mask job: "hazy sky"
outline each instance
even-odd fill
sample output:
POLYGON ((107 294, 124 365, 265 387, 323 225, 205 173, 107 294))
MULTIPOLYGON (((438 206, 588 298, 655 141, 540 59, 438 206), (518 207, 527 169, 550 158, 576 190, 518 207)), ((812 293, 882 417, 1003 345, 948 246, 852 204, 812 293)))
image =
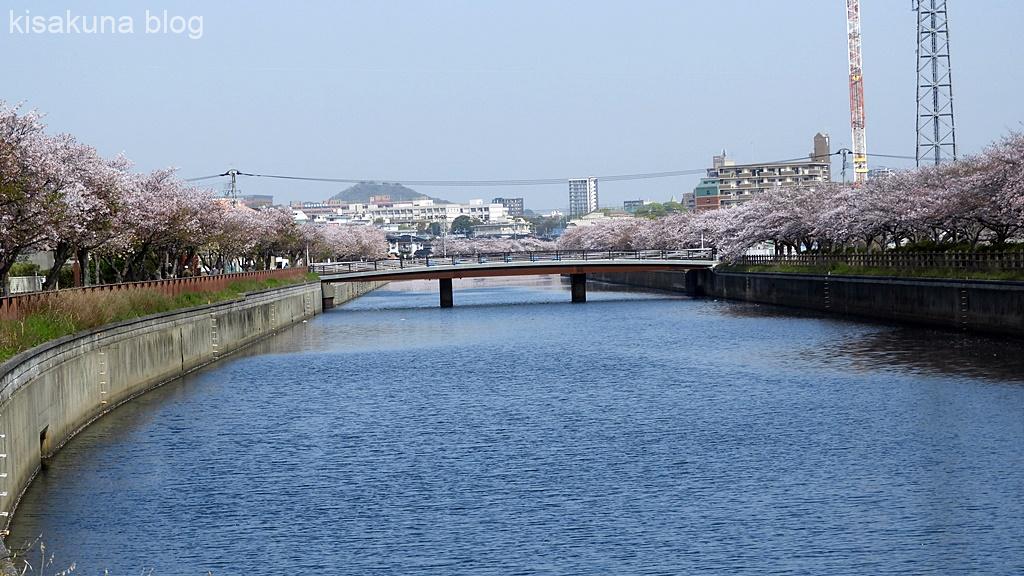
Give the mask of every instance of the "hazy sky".
MULTIPOLYGON (((387 180, 555 178, 704 168, 722 147, 739 162, 784 159, 808 154, 814 132, 829 131, 834 149, 850 145, 844 0, 502 1, 296 1, 94 2, 2 0, 0 39, 0 98, 45 111, 50 130, 70 132, 109 155, 123 151, 143 170, 176 165, 183 177, 206 176, 234 167, 247 172, 387 180), (123 16, 132 18, 133 33, 97 35, 20 32, 27 9, 30 16, 123 16), (202 18, 202 35, 146 33, 146 12, 202 18)), ((1020 124, 1024 45, 1015 39, 1024 16, 1024 2, 1017 0, 949 0, 958 144, 962 153, 974 152, 1020 124)), ((868 151, 914 155, 915 22, 910 0, 862 0, 868 151)), ((528 209, 565 207, 566 185, 536 187, 416 189, 453 200, 507 196, 525 196, 528 209)), ((602 206, 613 206, 632 198, 666 199, 692 189, 697 177, 601 184, 602 206)), ((273 194, 278 201, 323 199, 344 185, 244 179, 243 192, 273 194)))

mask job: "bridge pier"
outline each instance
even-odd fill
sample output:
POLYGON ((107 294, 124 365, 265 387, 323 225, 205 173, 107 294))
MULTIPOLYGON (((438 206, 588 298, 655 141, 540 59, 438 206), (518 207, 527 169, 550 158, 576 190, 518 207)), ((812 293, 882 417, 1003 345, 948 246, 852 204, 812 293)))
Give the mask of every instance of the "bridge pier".
POLYGON ((440 305, 441 308, 453 308, 453 297, 452 278, 440 278, 439 281, 440 305))
POLYGON ((574 303, 586 303, 586 273, 581 273, 579 274, 571 274, 571 301, 574 303))

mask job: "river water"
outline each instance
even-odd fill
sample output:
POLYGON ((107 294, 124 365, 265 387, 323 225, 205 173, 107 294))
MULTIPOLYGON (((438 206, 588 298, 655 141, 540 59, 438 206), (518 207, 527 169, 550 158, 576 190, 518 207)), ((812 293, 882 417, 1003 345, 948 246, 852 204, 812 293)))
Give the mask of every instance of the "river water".
POLYGON ((76 562, 77 573, 234 574, 673 574, 703 572, 741 574, 1024 574, 1024 356, 1020 342, 829 318, 761 306, 591 286, 587 305, 569 304, 568 288, 556 276, 509 281, 456 281, 455 309, 439 310, 435 283, 396 283, 288 330, 234 357, 130 402, 85 430, 48 463, 19 506, 8 542, 15 546, 41 535, 57 569, 76 562))

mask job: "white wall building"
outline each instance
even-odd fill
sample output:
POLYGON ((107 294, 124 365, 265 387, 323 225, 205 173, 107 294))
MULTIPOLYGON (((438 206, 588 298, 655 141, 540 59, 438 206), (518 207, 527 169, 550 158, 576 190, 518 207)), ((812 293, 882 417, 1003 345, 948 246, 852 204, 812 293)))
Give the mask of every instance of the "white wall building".
POLYGON ((436 204, 430 199, 380 203, 359 204, 355 203, 310 203, 292 204, 292 210, 297 220, 338 222, 345 223, 371 223, 387 225, 410 224, 421 222, 446 222, 449 227, 456 218, 464 215, 485 222, 507 220, 505 208, 502 204, 487 203, 477 199, 465 204, 436 204))
POLYGON ((598 181, 596 177, 589 177, 585 178, 577 178, 568 180, 569 190, 569 209, 568 216, 571 218, 579 217, 599 209, 598 186, 598 181))

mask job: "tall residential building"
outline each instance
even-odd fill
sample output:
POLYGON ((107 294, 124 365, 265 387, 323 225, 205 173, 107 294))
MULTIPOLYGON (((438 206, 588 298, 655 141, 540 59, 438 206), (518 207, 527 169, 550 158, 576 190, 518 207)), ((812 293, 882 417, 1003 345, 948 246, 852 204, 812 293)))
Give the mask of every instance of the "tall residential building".
POLYGON ((698 211, 715 209, 732 206, 746 201, 758 193, 775 186, 798 186, 830 181, 831 160, 828 135, 820 133, 814 136, 813 152, 804 160, 771 163, 737 164, 723 153, 713 157, 713 166, 707 170, 707 177, 702 179, 694 192, 695 207, 698 211))
POLYGON ((568 182, 569 188, 569 218, 579 217, 599 209, 598 188, 598 181, 596 177, 570 179, 568 182))
POLYGON ((518 198, 507 198, 497 197, 492 200, 492 204, 501 204, 505 209, 507 216, 515 218, 516 217, 522 217, 524 214, 524 199, 520 197, 518 198))

